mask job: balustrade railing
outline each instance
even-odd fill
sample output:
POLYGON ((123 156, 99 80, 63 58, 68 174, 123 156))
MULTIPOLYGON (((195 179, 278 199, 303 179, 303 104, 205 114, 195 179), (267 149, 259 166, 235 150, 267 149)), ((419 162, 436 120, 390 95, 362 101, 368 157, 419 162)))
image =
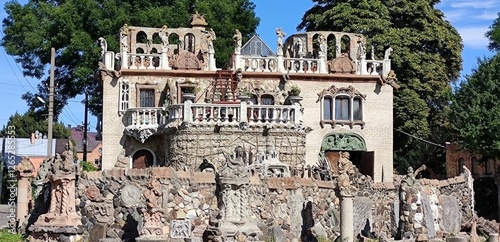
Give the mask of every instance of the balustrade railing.
POLYGON ((160 69, 160 59, 161 55, 159 54, 128 54, 129 59, 128 60, 129 65, 129 69, 160 69))
POLYGON ((243 102, 239 104, 202 104, 194 103, 187 101, 182 104, 169 105, 167 108, 129 108, 126 113, 126 127, 142 127, 178 124, 182 122, 198 124, 238 124, 242 122, 248 123, 249 126, 263 124, 298 124, 301 120, 300 105, 254 105, 243 102))
POLYGON ((319 73, 319 59, 305 58, 284 58, 284 63, 285 69, 287 72, 296 73, 319 73))

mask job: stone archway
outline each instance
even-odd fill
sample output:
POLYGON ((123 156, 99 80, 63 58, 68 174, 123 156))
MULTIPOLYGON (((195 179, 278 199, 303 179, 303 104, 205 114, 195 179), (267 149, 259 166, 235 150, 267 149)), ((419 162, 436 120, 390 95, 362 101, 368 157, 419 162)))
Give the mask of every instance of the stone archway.
POLYGON ((329 163, 330 169, 333 175, 334 176, 338 175, 338 159, 339 161, 341 151, 349 151, 351 159, 353 163, 359 170, 363 174, 373 176, 373 164, 374 156, 373 152, 367 152, 366 142, 360 134, 350 133, 331 133, 324 137, 321 144, 321 150, 319 154, 320 157, 329 163))
POLYGON ((156 158, 154 152, 153 153, 150 149, 143 148, 136 150, 132 155, 131 164, 131 168, 136 169, 140 169, 153 166, 156 164, 156 158))

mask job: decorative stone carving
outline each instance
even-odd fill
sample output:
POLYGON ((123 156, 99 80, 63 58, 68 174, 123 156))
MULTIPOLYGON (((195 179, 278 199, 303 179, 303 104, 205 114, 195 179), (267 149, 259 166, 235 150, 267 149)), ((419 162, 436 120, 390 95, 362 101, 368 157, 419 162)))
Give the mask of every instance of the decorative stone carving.
POLYGON ((158 126, 149 126, 145 127, 139 126, 129 126, 125 128, 125 134, 127 134, 127 135, 135 138, 142 143, 144 143, 148 138, 156 133, 158 129, 158 126))
POLYGON ((33 171, 34 173, 35 169, 32 163, 28 157, 23 157, 23 158, 20 163, 16 166, 16 170, 21 177, 29 177, 33 176, 33 171))
POLYGON ((66 236, 72 235, 76 236, 83 231, 82 230, 81 216, 76 212, 75 193, 76 165, 73 161, 73 154, 71 141, 66 144, 66 149, 62 155, 56 154, 55 159, 51 165, 48 177, 51 183, 50 206, 48 213, 40 215, 34 225, 29 228, 33 233, 32 237, 34 240, 42 238, 41 236, 57 237, 62 234, 66 236))
POLYGON ((97 199, 101 197, 100 189, 95 186, 91 186, 85 190, 85 194, 88 199, 92 201, 96 201, 97 199))
POLYGON ((386 50, 384 56, 384 60, 388 60, 393 51, 394 50, 390 47, 387 49, 386 50))
POLYGON ((354 74, 356 71, 356 67, 349 57, 343 56, 342 56, 335 59, 328 64, 330 73, 347 73, 354 74))
POLYGON ((135 206, 136 206, 141 203, 139 194, 140 194, 140 190, 135 186, 127 185, 121 189, 121 195, 120 195, 123 205, 128 208, 135 206))
POLYGON ((324 90, 317 94, 318 96, 317 102, 321 101, 324 97, 329 95, 331 96, 335 96, 339 94, 342 94, 347 95, 350 97, 354 97, 358 96, 364 98, 362 99, 366 99, 366 95, 362 93, 352 86, 344 87, 337 88, 334 84, 328 88, 324 90))
POLYGON ((356 188, 352 183, 351 178, 355 173, 355 168, 351 161, 349 160, 350 156, 349 152, 340 152, 339 165, 339 176, 337 180, 337 186, 340 192, 341 196, 352 196, 356 190, 356 188))
POLYGON ((361 151, 365 151, 367 150, 365 141, 360 135, 352 133, 335 133, 329 135, 324 138, 321 147, 321 151, 324 152, 328 150, 340 150, 361 151))
POLYGON ((268 150, 267 159, 263 161, 264 167, 263 171, 267 177, 290 177, 290 170, 289 166, 283 163, 278 159, 278 155, 277 151, 273 148, 272 148, 268 150))
POLYGON ((115 165, 116 168, 129 168, 130 166, 130 160, 129 158, 125 156, 125 150, 122 150, 118 156, 115 165))
POLYGON ((172 220, 171 222, 170 235, 171 238, 178 238, 182 239, 191 237, 191 222, 188 220, 172 220))
POLYGON ((215 32, 211 27, 209 31, 203 31, 205 34, 206 44, 207 48, 207 52, 212 53, 216 52, 214 50, 213 41, 216 40, 216 34, 215 32))
POLYGON ((200 70, 202 67, 202 65, 194 53, 187 51, 181 51, 177 57, 174 63, 174 69, 193 70, 200 70))
POLYGON ((208 23, 206 21, 204 16, 198 13, 198 11, 195 12, 195 13, 191 15, 191 26, 194 27, 204 27, 208 25, 208 23))
POLYGON ((243 236, 245 241, 251 241, 261 235, 261 232, 254 222, 250 220, 250 212, 247 187, 250 182, 250 178, 248 168, 245 160, 244 159, 245 155, 242 147, 240 146, 235 148, 233 155, 224 154, 226 158, 226 164, 218 175, 217 180, 221 188, 221 202, 218 226, 214 228, 224 241, 228 241, 236 238, 237 235, 243 236))
POLYGON ((162 196, 161 186, 159 182, 156 178, 152 177, 150 181, 147 184, 147 190, 143 193, 146 203, 146 208, 141 209, 143 217, 143 224, 140 233, 141 234, 140 238, 164 238, 167 236, 163 234, 164 223, 163 225, 165 210, 161 207, 161 203, 159 200, 162 196))
POLYGON ((388 84, 394 88, 395 89, 397 90, 401 87, 399 86, 401 85, 397 84, 397 80, 398 80, 396 75, 394 71, 392 70, 390 70, 387 77, 385 79, 381 78, 380 81, 382 85, 388 84))

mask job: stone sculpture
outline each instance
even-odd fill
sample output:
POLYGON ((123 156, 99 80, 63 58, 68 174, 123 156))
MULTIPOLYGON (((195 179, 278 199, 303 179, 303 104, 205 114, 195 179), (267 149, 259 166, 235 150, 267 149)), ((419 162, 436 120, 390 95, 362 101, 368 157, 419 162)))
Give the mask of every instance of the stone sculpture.
MULTIPOLYGON (((249 219, 250 212, 247 187, 250 182, 250 176, 247 165, 244 158, 245 154, 242 146, 236 147, 232 156, 224 154, 226 158, 226 163, 218 175, 217 180, 221 188, 221 198, 219 219, 217 227, 213 229, 224 241, 235 239, 237 235, 245 237, 245 241, 252 241, 260 236, 261 232, 254 222, 249 219)), ((215 238, 211 241, 214 241, 218 238, 215 238)))
POLYGON ((352 184, 351 177, 355 172, 355 168, 351 161, 349 160, 350 156, 349 152, 340 152, 339 165, 339 176, 337 182, 337 187, 339 188, 341 196, 350 196, 356 191, 356 187, 352 184))
POLYGON ((146 184, 147 190, 143 194, 146 204, 146 208, 141 209, 143 217, 143 222, 142 229, 140 232, 141 235, 139 239, 144 239, 157 238, 159 239, 167 237, 163 233, 163 228, 166 226, 163 224, 163 220, 165 212, 163 208, 161 208, 161 204, 158 200, 162 197, 161 186, 158 180, 152 177, 150 181, 146 184))
POLYGON ((128 40, 129 36, 129 29, 127 24, 125 24, 120 30, 120 37, 121 51, 124 52, 128 52, 129 42, 128 40))
POLYGON ((421 238, 427 234, 427 229, 425 224, 423 221, 423 211, 421 190, 421 186, 420 182, 416 177, 416 175, 412 167, 407 168, 407 175, 402 179, 399 192, 400 198, 400 213, 399 236, 405 239, 417 238, 417 237, 421 238))
POLYGON ((327 54, 327 38, 324 34, 320 33, 318 37, 318 39, 320 50, 318 51, 320 51, 319 55, 326 56, 327 54))
POLYGON ((390 56, 393 51, 394 50, 390 47, 387 49, 386 49, 384 57, 384 61, 385 60, 389 59, 390 56))
POLYGON ((164 25, 159 33, 159 37, 161 38, 162 44, 162 52, 166 53, 168 52, 169 44, 169 36, 168 29, 167 25, 164 25))
POLYGON ((283 55, 283 39, 286 35, 287 34, 282 31, 282 28, 277 28, 276 30, 276 34, 278 38, 277 39, 277 54, 279 55, 283 55))
POLYGON ((303 42, 301 38, 299 38, 296 40, 296 44, 295 42, 298 57, 302 56, 304 54, 303 49, 303 42))
POLYGON ((56 154, 50 168, 47 176, 51 184, 50 201, 50 207, 48 213, 40 215, 34 225, 28 229, 33 232, 33 241, 56 241, 56 238, 63 235, 72 238, 79 237, 82 230, 81 216, 76 212, 75 193, 76 165, 73 161, 73 149, 71 142, 67 142, 65 150, 62 155, 56 154), (50 239, 44 238, 40 236, 48 236, 50 239))
POLYGON ((101 36, 98 40, 101 48, 101 56, 105 56, 104 55, 107 50, 107 41, 102 37, 101 36))
POLYGON ((206 39, 207 51, 210 53, 214 53, 214 48, 213 41, 216 40, 216 34, 215 32, 211 27, 209 31, 203 31, 205 34, 206 39))
POLYGON ((235 33, 233 36, 233 39, 235 43, 236 47, 235 46, 235 51, 236 53, 240 53, 242 45, 242 36, 241 32, 237 29, 236 28, 235 33))

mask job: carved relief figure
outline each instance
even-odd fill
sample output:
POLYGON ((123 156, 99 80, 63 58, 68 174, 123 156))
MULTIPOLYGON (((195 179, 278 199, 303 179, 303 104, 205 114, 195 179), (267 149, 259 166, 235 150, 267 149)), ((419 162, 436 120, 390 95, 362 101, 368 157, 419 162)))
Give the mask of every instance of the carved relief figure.
POLYGON ((247 169, 245 160, 244 159, 244 152, 243 147, 239 146, 235 148, 234 152, 234 156, 223 153, 226 159, 226 164, 222 171, 220 175, 223 177, 230 177, 247 178, 249 175, 248 169, 247 169))

